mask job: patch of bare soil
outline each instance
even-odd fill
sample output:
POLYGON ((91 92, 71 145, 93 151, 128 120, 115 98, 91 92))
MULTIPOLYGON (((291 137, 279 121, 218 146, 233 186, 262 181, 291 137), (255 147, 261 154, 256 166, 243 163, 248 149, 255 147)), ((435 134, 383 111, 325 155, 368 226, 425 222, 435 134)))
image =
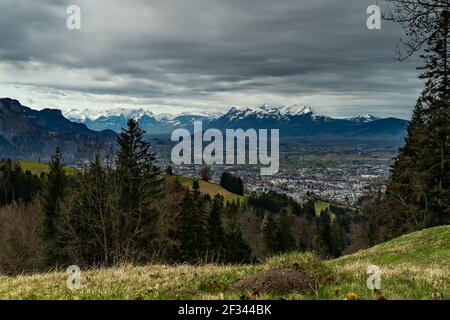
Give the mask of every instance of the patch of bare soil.
POLYGON ((273 269, 262 271, 239 281, 232 285, 230 289, 237 290, 248 290, 254 292, 290 293, 291 292, 303 292, 310 291, 313 279, 300 271, 288 268, 276 268, 278 269, 273 269))

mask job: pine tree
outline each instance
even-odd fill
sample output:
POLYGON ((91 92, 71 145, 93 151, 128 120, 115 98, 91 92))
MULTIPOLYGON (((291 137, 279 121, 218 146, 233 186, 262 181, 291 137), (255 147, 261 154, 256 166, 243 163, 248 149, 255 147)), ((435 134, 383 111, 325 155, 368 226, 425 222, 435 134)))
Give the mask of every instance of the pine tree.
POLYGON ((275 219, 274 218, 272 213, 267 213, 264 218, 262 225, 262 230, 265 246, 269 254, 270 253, 275 253, 276 251, 276 236, 275 232, 277 227, 277 223, 275 219))
POLYGON ((450 12, 445 10, 440 13, 440 20, 433 34, 429 38, 427 42, 427 47, 424 51, 426 53, 420 56, 425 60, 425 65, 417 69, 425 71, 418 78, 425 80, 425 88, 422 94, 421 101, 425 103, 432 109, 436 101, 449 103, 450 84, 449 79, 450 55, 450 35, 449 31, 450 25, 450 12))
POLYGON ((123 224, 122 235, 123 241, 129 243, 128 254, 139 255, 144 259, 148 258, 152 255, 151 248, 152 236, 154 232, 155 222, 157 215, 154 205, 155 201, 161 197, 162 193, 163 181, 160 175, 159 169, 154 165, 155 156, 150 149, 150 144, 144 140, 143 136, 145 132, 141 130, 136 120, 130 118, 127 128, 122 131, 117 140, 119 147, 116 163, 117 167, 117 174, 120 187, 120 210, 123 215, 123 224))
POLYGON ((345 246, 345 232, 343 229, 343 222, 341 221, 342 217, 338 215, 334 216, 334 221, 330 219, 331 221, 331 236, 330 234, 331 241, 329 251, 330 256, 334 258, 341 256, 342 253, 345 246))
POLYGON ((427 47, 422 57, 425 61, 425 65, 419 69, 424 71, 419 77, 425 81, 425 87, 415 109, 409 128, 404 148, 400 151, 393 168, 391 177, 386 190, 386 214, 387 234, 388 238, 407 232, 450 222, 450 178, 449 174, 450 142, 449 61, 450 56, 449 35, 449 24, 450 16, 449 12, 444 10, 440 14, 439 23, 427 42, 427 47))
POLYGON ((221 217, 224 207, 224 200, 222 196, 216 195, 213 200, 212 203, 208 221, 209 245, 209 251, 212 251, 218 258, 222 258, 225 250, 226 244, 225 234, 223 229, 223 225, 221 217))
POLYGON ((187 193, 182 204, 182 208, 179 219, 179 225, 177 234, 177 238, 180 244, 178 258, 179 260, 187 262, 197 261, 205 258, 209 244, 208 239, 208 227, 204 200, 200 193, 198 180, 193 180, 193 191, 187 193))
POLYGON ((32 201, 40 190, 42 186, 42 182, 40 178, 34 175, 29 171, 24 172, 19 163, 9 160, 0 160, 0 205, 10 204, 16 202, 21 202, 28 203, 32 201))
POLYGON ((450 12, 445 10, 441 14, 440 23, 435 33, 428 41, 428 48, 423 56, 426 63, 423 68, 422 79, 426 80, 426 87, 422 95, 424 102, 428 107, 426 111, 428 120, 427 123, 427 130, 424 142, 427 147, 424 165, 427 169, 423 177, 429 191, 427 196, 427 210, 424 217, 423 227, 429 227, 447 223, 450 221, 450 108, 450 70, 450 12))
POLYGON ((239 220, 240 204, 229 204, 226 209, 225 215, 226 217, 225 244, 225 262, 232 263, 246 263, 251 261, 251 249, 246 242, 243 237, 241 226, 239 220))
POLYGON ((325 257, 329 257, 333 255, 331 254, 332 248, 332 227, 330 213, 328 209, 322 211, 317 219, 317 226, 319 238, 319 248, 322 252, 325 257))
POLYGON ((298 247, 299 251, 303 252, 312 251, 313 247, 313 233, 312 235, 313 226, 310 220, 311 219, 309 216, 305 215, 301 217, 300 218, 299 236, 298 247))
POLYGON ((60 262, 62 249, 57 228, 57 222, 61 212, 61 207, 67 182, 64 169, 63 160, 63 154, 58 147, 52 156, 49 163, 49 172, 46 176, 45 185, 42 198, 42 205, 44 218, 43 223, 43 239, 47 242, 46 259, 46 263, 51 266, 59 262, 60 262))
POLYGON ((275 229, 274 235, 274 239, 275 243, 274 246, 275 252, 280 253, 289 252, 296 248, 295 244, 295 240, 292 233, 292 223, 291 218, 288 213, 286 209, 283 209, 279 215, 278 222, 275 229))
POLYGON ((231 263, 247 263, 251 261, 251 248, 247 244, 243 238, 242 230, 236 224, 231 230, 226 233, 226 262, 231 263))
POLYGON ((239 195, 244 195, 244 188, 242 179, 239 177, 237 177, 236 182, 236 191, 235 193, 239 195))
POLYGON ((231 174, 226 172, 223 172, 221 176, 220 185, 227 190, 236 194, 240 195, 244 195, 244 188, 243 184, 242 179, 231 174))

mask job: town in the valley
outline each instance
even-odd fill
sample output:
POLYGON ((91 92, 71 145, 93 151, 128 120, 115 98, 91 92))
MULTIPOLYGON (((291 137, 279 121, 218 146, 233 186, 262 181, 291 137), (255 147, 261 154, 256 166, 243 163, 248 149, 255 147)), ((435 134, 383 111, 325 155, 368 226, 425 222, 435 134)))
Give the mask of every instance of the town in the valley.
MULTIPOLYGON (((259 168, 246 166, 215 166, 211 167, 212 175, 211 182, 219 183, 222 172, 229 172, 242 178, 247 193, 255 192, 259 193, 271 191, 287 194, 297 201, 302 202, 312 196, 338 203, 351 205, 355 203, 363 194, 376 187, 382 187, 388 177, 391 166, 388 164, 343 164, 339 165, 326 167, 307 167, 291 169, 281 169, 276 175, 268 176, 263 176, 259 174, 259 168)), ((174 174, 182 176, 195 177, 199 177, 199 172, 203 166, 185 165, 172 167, 174 174)))

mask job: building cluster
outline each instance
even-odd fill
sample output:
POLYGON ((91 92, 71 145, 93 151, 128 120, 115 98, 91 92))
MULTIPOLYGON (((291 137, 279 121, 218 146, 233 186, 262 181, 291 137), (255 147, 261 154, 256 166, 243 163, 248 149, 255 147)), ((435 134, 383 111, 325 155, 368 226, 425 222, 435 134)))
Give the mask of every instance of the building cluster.
MULTIPOLYGON (((271 176, 260 176, 258 167, 240 166, 215 166, 211 169, 213 172, 211 181, 218 183, 222 172, 226 171, 239 176, 243 179, 247 193, 255 192, 260 193, 270 191, 270 190, 286 194, 299 201, 302 201, 313 195, 323 199, 344 204, 353 204, 365 193, 374 186, 383 185, 388 177, 390 169, 390 165, 368 164, 347 164, 345 165, 338 165, 331 167, 310 167, 284 170, 280 170, 278 174, 271 176)), ((173 168, 174 174, 185 176, 198 177, 201 166, 180 166, 173 168)))

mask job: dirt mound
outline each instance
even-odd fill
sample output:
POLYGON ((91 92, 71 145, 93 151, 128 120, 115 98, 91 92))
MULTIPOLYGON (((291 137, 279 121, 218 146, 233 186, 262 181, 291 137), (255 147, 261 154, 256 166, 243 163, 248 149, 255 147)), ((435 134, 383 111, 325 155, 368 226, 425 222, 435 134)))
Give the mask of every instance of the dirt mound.
POLYGON ((308 276, 300 271, 288 268, 280 268, 276 269, 272 269, 263 271, 255 274, 249 277, 234 283, 231 288, 235 290, 248 290, 254 292, 267 292, 280 293, 301 292, 310 291, 312 287, 312 279, 308 276))

